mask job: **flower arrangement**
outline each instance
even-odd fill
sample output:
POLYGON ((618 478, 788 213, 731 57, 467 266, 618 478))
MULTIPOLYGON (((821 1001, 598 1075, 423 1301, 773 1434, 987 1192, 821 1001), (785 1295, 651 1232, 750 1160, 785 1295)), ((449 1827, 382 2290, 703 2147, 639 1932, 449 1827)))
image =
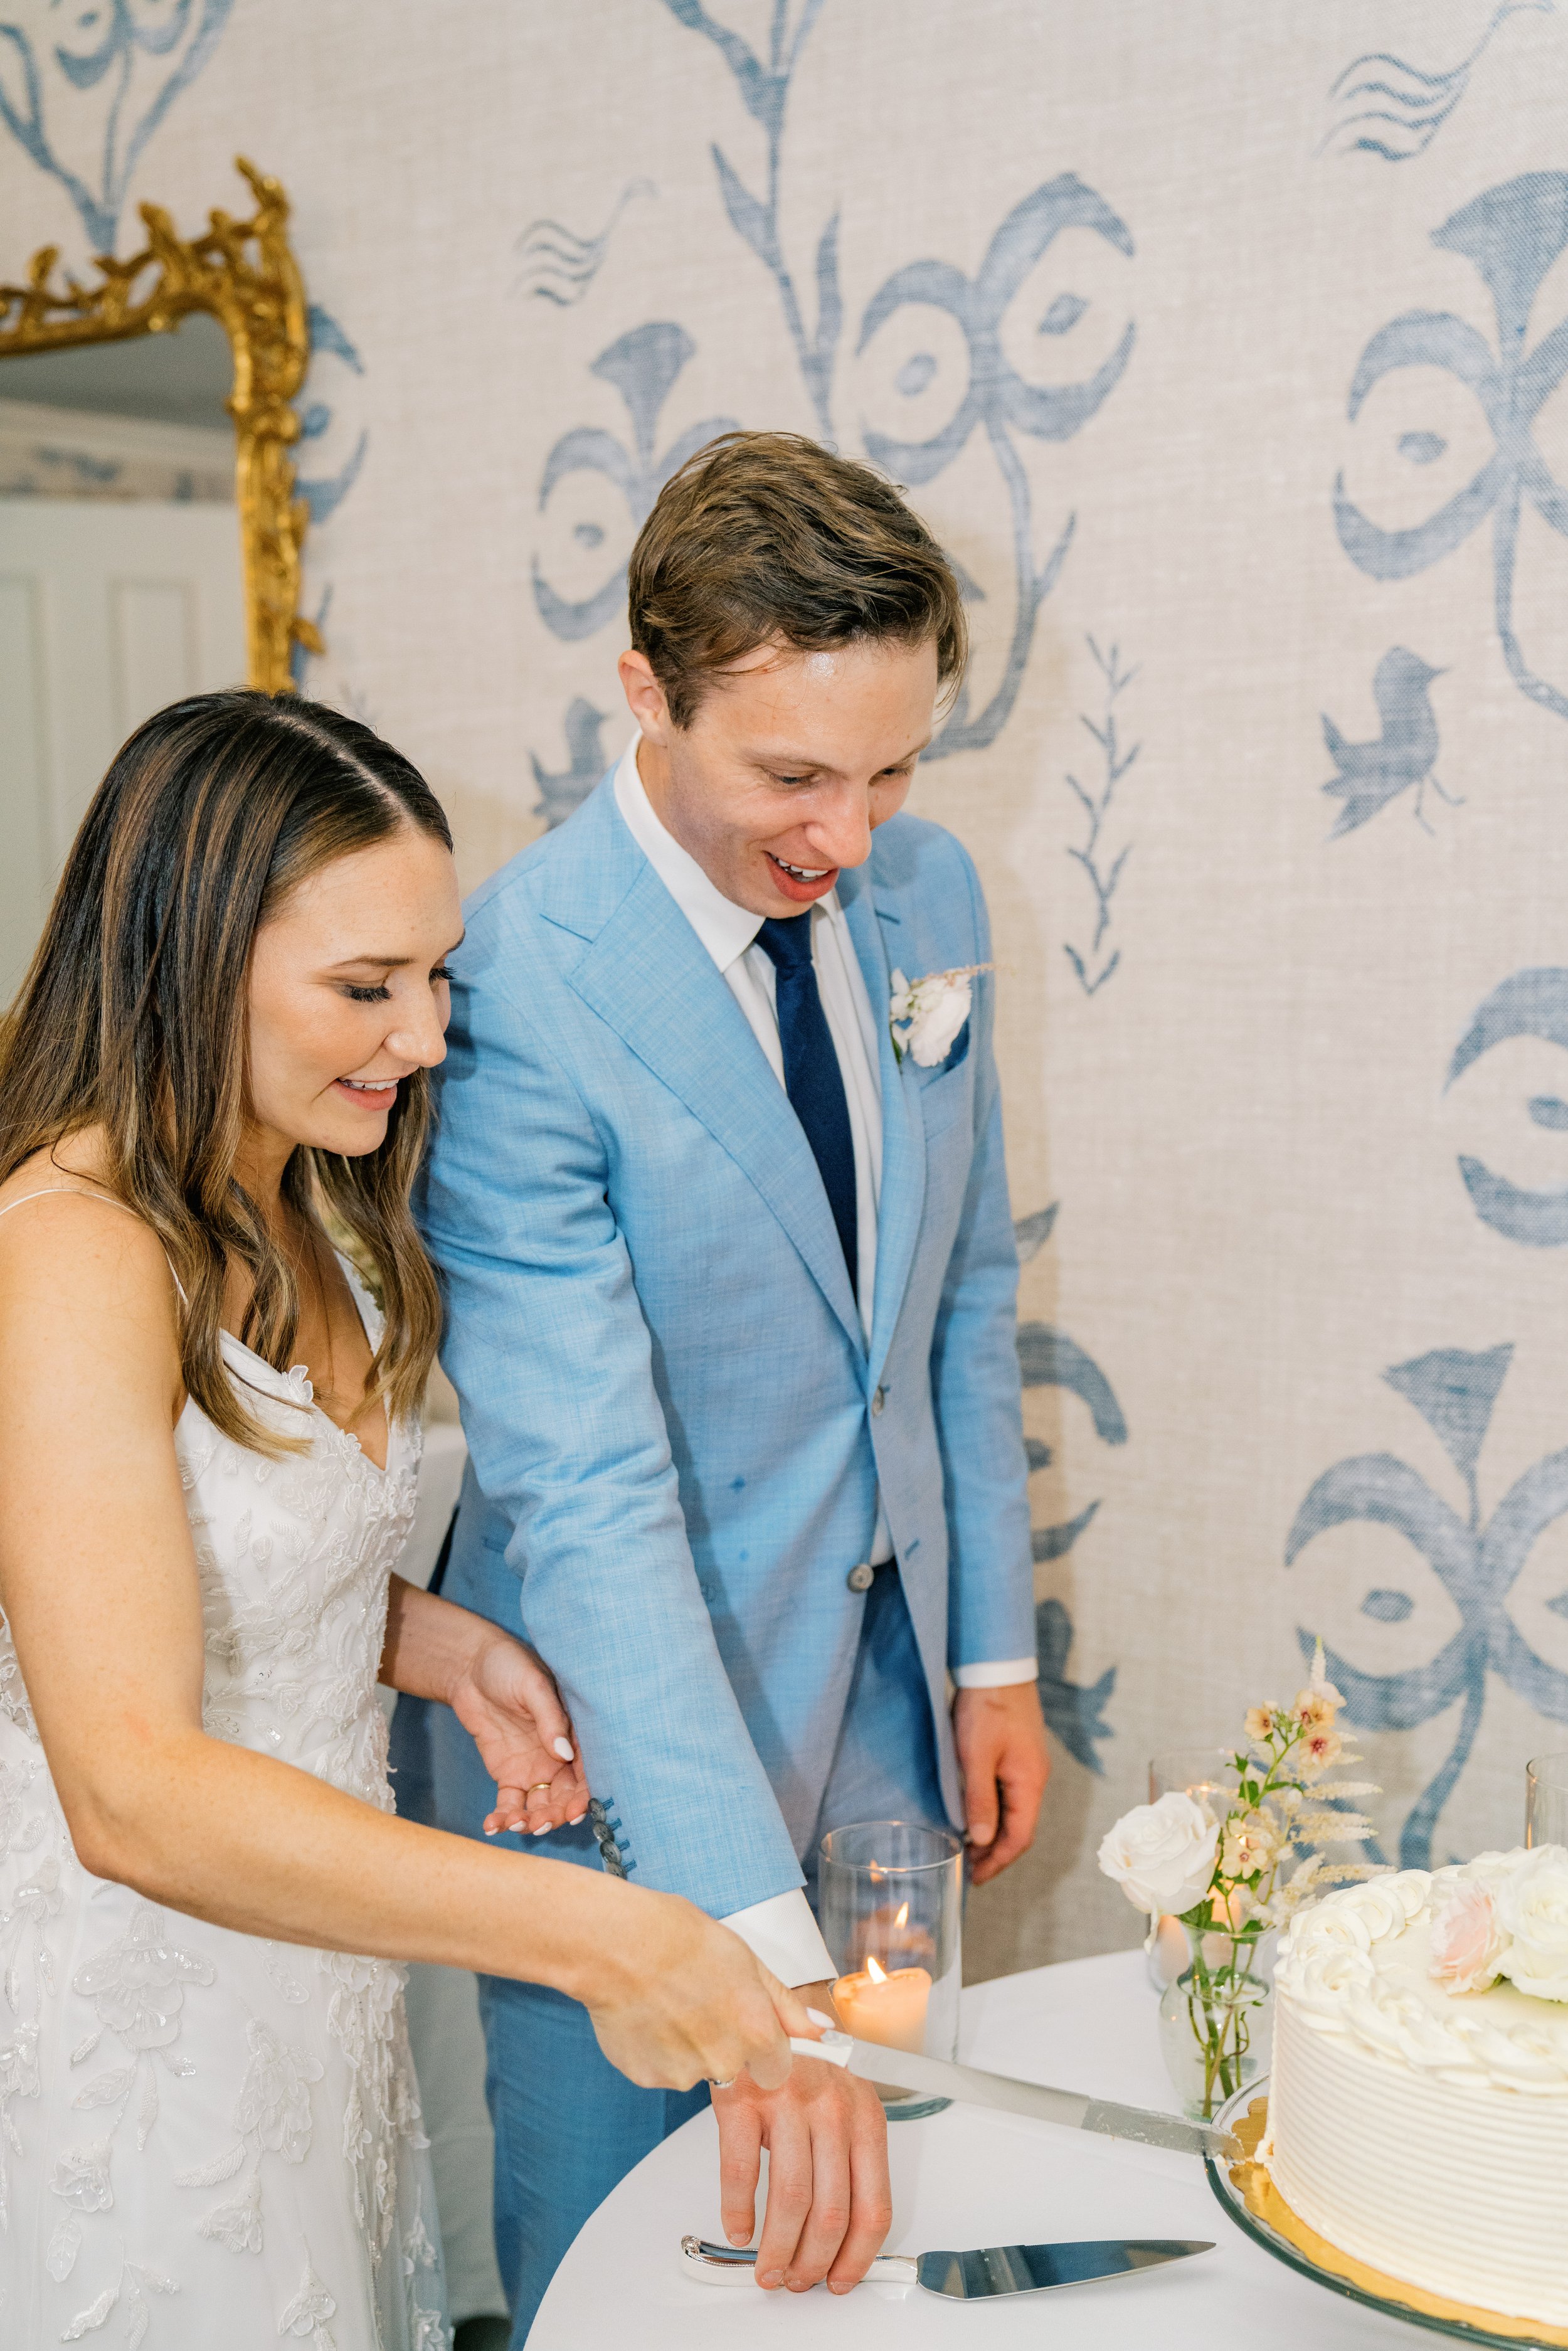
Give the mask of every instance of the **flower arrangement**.
POLYGON ((946 1059, 970 1015, 973 978, 994 968, 987 963, 931 973, 910 982, 900 969, 892 972, 889 1021, 896 1058, 901 1061, 906 1050, 920 1067, 935 1067, 946 1059))
MULTIPOLYGON (((1529 1996, 1568 2002, 1568 1849, 1550 1844, 1479 1855, 1435 1903, 1430 1935, 1429 1973, 1455 1992, 1484 1991, 1502 1976, 1529 1996)), ((1435 1896, 1443 1880, 1434 1881, 1435 1896)))
POLYGON ((1333 1862, 1322 1846, 1365 1841, 1373 1823, 1345 1804, 1377 1792, 1368 1782, 1326 1776, 1358 1761, 1335 1725, 1343 1698, 1328 1680, 1320 1641, 1308 1682, 1290 1706, 1255 1705, 1246 1715, 1244 1749, 1220 1753, 1236 1773, 1237 1786, 1224 1794, 1224 1811, 1179 1790, 1123 1815, 1099 1847, 1099 1866, 1149 1918, 1152 1943, 1163 1915, 1178 1917, 1188 1933, 1192 1959, 1175 1988, 1192 2041, 1193 2109, 1207 2117, 1258 2069, 1251 2052, 1253 2024, 1268 1993, 1260 1949, 1264 1938, 1329 1886, 1374 1875, 1366 1864, 1333 1862))

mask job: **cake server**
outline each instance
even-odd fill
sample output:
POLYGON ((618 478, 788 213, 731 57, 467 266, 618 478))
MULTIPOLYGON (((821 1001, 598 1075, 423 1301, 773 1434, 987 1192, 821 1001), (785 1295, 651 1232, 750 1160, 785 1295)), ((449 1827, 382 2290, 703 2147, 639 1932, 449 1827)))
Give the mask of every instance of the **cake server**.
MULTIPOLYGON (((1040 2291, 1132 2274, 1215 2249, 1211 2241, 1122 2239, 990 2247, 969 2251, 935 2251, 917 2255, 881 2255, 872 2262, 863 2282, 911 2285, 952 2299, 977 2300, 1040 2291)), ((755 2249, 736 2249, 685 2235, 681 2241, 682 2262, 686 2274, 719 2284, 750 2283, 757 2255, 755 2249)))
POLYGON ((791 2050, 842 2065, 861 2078, 1139 2143, 1220 2159, 1241 2160, 1245 2150, 1229 2131, 1167 2114, 1094 2098, 855 2039, 831 2031, 817 2042, 792 2037, 791 2050))

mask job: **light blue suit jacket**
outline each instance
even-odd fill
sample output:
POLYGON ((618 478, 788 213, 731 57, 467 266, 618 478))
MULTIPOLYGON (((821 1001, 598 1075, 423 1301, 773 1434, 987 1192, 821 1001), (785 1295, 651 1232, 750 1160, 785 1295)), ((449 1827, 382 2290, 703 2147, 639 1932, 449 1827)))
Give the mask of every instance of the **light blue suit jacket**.
POLYGON ((903 815, 876 831, 868 865, 841 876, 839 893, 879 1024, 884 1138, 873 1337, 868 1351, 826 1195, 800 1125, 726 982, 623 823, 608 776, 570 820, 502 868, 471 901, 420 1215, 448 1298, 445 1364, 459 1393, 471 1458, 444 1588, 448 1596, 528 1636, 555 1669, 580 1735, 606 1862, 723 1916, 797 1886, 843 1715, 864 1603, 845 1579, 869 1554, 879 1479, 933 1706, 944 1793, 955 1822, 962 1817, 944 1679, 948 1666, 1033 1655, 1032 1573, 1015 1327, 1017 1274, 992 1048, 992 979, 977 980, 971 1021, 940 1067, 897 1061, 884 1019, 893 967, 912 977, 989 957, 986 909, 967 855, 940 827, 903 815))

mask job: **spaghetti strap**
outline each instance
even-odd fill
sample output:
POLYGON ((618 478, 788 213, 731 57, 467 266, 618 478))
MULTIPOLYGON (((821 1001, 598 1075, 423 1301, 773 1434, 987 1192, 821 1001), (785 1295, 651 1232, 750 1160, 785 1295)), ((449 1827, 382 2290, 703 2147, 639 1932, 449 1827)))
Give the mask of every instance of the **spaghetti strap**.
MULTIPOLYGON (((79 1190, 73 1186, 48 1186, 20 1196, 0 1207, 0 1217, 4 1217, 14 1208, 45 1196, 74 1196, 113 1207, 131 1216, 137 1221, 145 1223, 130 1206, 107 1194, 79 1190)), ((170 1260, 169 1271, 183 1305, 188 1305, 188 1299, 170 1260)))

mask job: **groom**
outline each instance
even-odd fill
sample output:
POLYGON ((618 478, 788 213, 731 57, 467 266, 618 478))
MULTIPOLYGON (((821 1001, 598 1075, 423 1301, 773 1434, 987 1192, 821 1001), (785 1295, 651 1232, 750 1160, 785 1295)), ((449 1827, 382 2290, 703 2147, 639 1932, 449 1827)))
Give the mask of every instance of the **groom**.
MULTIPOLYGON (((825 2010, 833 1967, 810 1907, 820 1837, 838 1823, 896 1817, 965 1828, 977 1883, 1002 1870, 1029 1845, 1049 1766, 1037 1697, 1030 1542, 1014 1326, 1016 1276, 992 1040, 994 978, 981 971, 959 1033, 891 1032, 892 983, 988 963, 988 918, 968 857, 941 828, 899 814, 941 694, 956 690, 966 649, 958 590, 942 553, 892 486, 868 469, 789 434, 731 434, 700 452, 665 486, 632 553, 624 685, 638 737, 582 807, 477 892, 461 954, 423 1218, 448 1299, 447 1364, 472 1453, 444 1586, 447 1596, 526 1634, 558 1673, 596 1797, 589 1820, 528 1848, 679 1892, 735 1928, 774 1971, 825 2010)), ((600 2055, 586 2011, 551 1991, 496 1979, 481 1985, 497 2141, 497 2235, 519 2346, 554 2268, 594 2206, 642 2156, 708 2098, 636 2089, 600 2055)), ((716 2090, 727 2229, 748 2242, 760 2147, 771 2153, 758 2281, 848 2290, 890 2225, 883 2122, 871 2088, 806 2058, 771 2095, 741 2080, 716 2090)), ((432 1729, 443 1824, 474 1834, 494 1799, 472 1743, 443 1713, 432 1729)))

